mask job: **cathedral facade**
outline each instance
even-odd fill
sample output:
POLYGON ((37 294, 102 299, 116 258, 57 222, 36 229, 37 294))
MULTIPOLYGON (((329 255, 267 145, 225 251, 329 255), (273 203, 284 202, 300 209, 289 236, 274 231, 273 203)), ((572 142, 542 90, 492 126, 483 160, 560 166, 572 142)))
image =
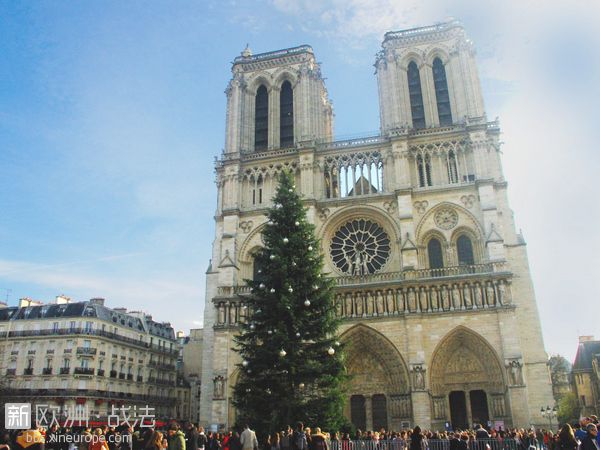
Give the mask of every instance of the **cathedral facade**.
POLYGON ((333 111, 319 66, 309 45, 253 55, 248 48, 234 60, 227 95, 226 147, 216 165, 218 192, 215 238, 206 289, 200 416, 204 426, 229 427, 236 421, 231 392, 236 381, 239 356, 232 348, 239 324, 248 318, 246 279, 254 277, 252 252, 262 245, 261 234, 281 170, 291 171, 322 246, 327 272, 337 283, 335 297, 337 313, 342 320, 339 339, 346 344, 345 365, 351 376, 345 413, 360 429, 397 429, 418 425, 424 428, 465 427, 474 423, 508 426, 546 425, 539 408, 553 403, 546 353, 523 238, 517 233, 507 199, 507 183, 502 173, 498 123, 486 119, 473 48, 459 22, 449 22, 433 26, 387 33, 376 59, 381 128, 378 136, 340 141, 333 138, 333 111))

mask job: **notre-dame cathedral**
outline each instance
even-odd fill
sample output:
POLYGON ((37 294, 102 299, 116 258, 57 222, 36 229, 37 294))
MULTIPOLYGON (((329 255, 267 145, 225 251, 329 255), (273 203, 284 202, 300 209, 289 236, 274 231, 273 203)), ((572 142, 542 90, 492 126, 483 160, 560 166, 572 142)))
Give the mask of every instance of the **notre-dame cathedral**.
POLYGON ((212 261, 207 274, 200 411, 202 425, 228 428, 236 421, 231 392, 236 382, 239 357, 232 349, 239 322, 246 320, 245 298, 250 293, 243 280, 253 277, 253 250, 261 246, 261 234, 280 171, 291 170, 322 245, 327 272, 336 279, 336 313, 343 319, 339 337, 346 345, 346 367, 351 376, 345 414, 360 429, 397 429, 418 425, 425 428, 464 427, 476 423, 507 426, 547 425, 539 407, 553 404, 547 360, 523 236, 517 233, 507 198, 507 183, 502 172, 498 123, 486 118, 473 47, 460 23, 450 22, 437 25, 387 33, 376 59, 381 124, 378 136, 347 140, 334 140, 332 106, 312 47, 303 46, 254 55, 248 48, 233 61, 232 78, 227 88, 226 140, 224 151, 216 163, 218 193, 212 261))

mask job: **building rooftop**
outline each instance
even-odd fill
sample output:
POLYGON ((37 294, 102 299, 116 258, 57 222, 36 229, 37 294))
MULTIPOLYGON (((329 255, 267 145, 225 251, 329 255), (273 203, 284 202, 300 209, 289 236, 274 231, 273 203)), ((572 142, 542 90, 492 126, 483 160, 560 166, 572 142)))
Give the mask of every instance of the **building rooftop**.
POLYGON ((135 330, 139 332, 148 332, 153 335, 169 339, 175 339, 174 331, 169 323, 161 323, 153 321, 151 316, 139 313, 133 314, 127 313, 125 308, 113 309, 107 307, 97 299, 87 301, 50 304, 41 304, 36 303, 31 306, 15 306, 0 309, 0 322, 7 321, 68 318, 95 318, 135 330))
POLYGON ((573 366, 573 370, 592 370, 592 363, 593 359, 596 355, 600 354, 600 341, 596 340, 587 340, 589 339, 582 340, 580 339, 579 345, 573 366))

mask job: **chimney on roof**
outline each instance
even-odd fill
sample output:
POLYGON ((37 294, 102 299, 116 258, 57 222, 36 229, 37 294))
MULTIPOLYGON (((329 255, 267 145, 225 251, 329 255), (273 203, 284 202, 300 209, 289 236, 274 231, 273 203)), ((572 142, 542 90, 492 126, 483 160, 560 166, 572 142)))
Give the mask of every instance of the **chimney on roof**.
POLYGON ((22 297, 19 301, 19 307, 39 306, 43 304, 41 301, 36 301, 31 299, 27 297, 23 298, 22 297))
POLYGON ((94 304, 104 306, 105 302, 105 299, 103 298, 91 298, 90 301, 91 304, 94 304))
POLYGON ((122 313, 127 313, 127 308, 123 307, 118 307, 120 308, 114 308, 114 312, 115 311, 122 313))
POLYGON ((579 341, 580 345, 582 343, 590 342, 594 341, 594 336, 592 335, 587 335, 585 336, 579 336, 579 341))
POLYGON ((55 297, 55 303, 58 304, 66 304, 71 303, 71 299, 63 294, 62 294, 55 297))

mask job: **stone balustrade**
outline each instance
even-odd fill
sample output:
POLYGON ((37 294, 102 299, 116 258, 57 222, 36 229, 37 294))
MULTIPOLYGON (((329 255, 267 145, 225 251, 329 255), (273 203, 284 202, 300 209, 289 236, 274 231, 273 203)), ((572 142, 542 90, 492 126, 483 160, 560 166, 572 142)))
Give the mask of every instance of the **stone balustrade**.
MULTIPOLYGON (((336 278, 337 286, 335 294, 336 315, 342 319, 365 318, 380 318, 407 314, 481 310, 512 306, 511 280, 512 274, 508 271, 504 263, 497 262, 467 266, 448 267, 437 269, 423 269, 336 278)), ((249 286, 234 286, 232 287, 219 287, 213 302, 217 311, 216 328, 234 327, 245 321, 250 311, 245 298, 251 293, 249 286)))

